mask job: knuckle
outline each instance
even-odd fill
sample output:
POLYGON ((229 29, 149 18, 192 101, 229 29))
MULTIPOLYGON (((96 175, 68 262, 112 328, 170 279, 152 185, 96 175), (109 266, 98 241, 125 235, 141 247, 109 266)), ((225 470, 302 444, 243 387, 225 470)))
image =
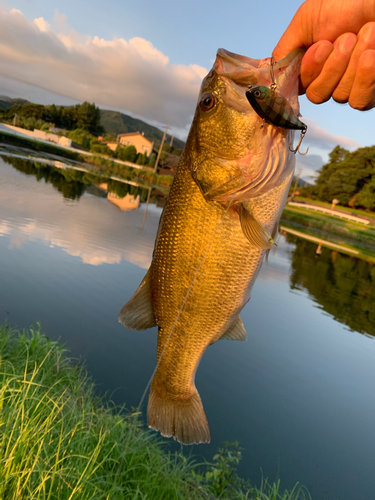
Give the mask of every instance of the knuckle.
POLYGON ((365 111, 373 108, 374 106, 374 101, 373 96, 369 97, 361 96, 354 96, 353 98, 349 98, 349 105, 354 109, 361 111, 365 111))
POLYGON ((306 96, 312 103, 317 104, 321 104, 328 101, 330 99, 331 95, 329 92, 323 91, 323 89, 310 86, 306 91, 306 96))
POLYGON ((338 103, 343 104, 348 102, 350 94, 350 90, 348 90, 344 88, 336 88, 332 94, 332 96, 333 100, 338 103))

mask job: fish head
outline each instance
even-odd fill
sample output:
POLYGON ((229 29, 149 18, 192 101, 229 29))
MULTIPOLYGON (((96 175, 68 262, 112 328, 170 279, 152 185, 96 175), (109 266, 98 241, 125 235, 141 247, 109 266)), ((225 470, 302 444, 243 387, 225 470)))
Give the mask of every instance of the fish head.
POLYGON ((271 65, 271 58, 261 59, 254 59, 232 53, 223 49, 219 49, 213 67, 202 82, 195 114, 185 150, 193 177, 207 200, 223 201, 244 199, 262 194, 282 182, 294 167, 294 156, 288 149, 293 137, 293 132, 264 122, 249 103, 246 93, 250 86, 259 86, 264 92, 275 82, 277 90, 288 102, 295 114, 299 116, 298 89, 298 78, 304 50, 298 48, 282 60, 271 65))

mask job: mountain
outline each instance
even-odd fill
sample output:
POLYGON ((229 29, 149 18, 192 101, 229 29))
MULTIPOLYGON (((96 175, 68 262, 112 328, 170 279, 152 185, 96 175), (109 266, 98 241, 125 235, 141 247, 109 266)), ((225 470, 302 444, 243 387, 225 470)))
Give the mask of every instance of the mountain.
POLYGON ((5 110, 10 108, 11 107, 16 104, 22 105, 27 104, 30 102, 26 100, 21 98, 10 98, 6 96, 1 95, 0 98, 0 108, 5 110))
MULTIPOLYGON (((146 138, 160 145, 163 136, 163 132, 157 128, 144 122, 142 120, 133 118, 120 112, 109 110, 100 110, 101 116, 101 123, 107 134, 116 134, 134 132, 143 132, 146 138)), ((173 146, 180 148, 184 148, 185 144, 184 142, 174 137, 173 142, 173 146)), ((166 143, 170 143, 171 136, 167 134, 166 143)))
MULTIPOLYGON (((109 110, 100 110, 101 118, 101 124, 104 128, 107 134, 116 134, 134 132, 143 132, 147 139, 154 142, 156 147, 160 144, 164 132, 153 126, 148 124, 142 120, 133 118, 120 112, 109 110)), ((30 104, 27 100, 20 98, 10 98, 0 94, 0 109, 6 110, 17 104, 21 105, 30 104)), ((184 141, 173 137, 173 146, 179 148, 183 149, 185 145, 184 141)), ((172 136, 167 134, 166 143, 169 144, 172 136)))

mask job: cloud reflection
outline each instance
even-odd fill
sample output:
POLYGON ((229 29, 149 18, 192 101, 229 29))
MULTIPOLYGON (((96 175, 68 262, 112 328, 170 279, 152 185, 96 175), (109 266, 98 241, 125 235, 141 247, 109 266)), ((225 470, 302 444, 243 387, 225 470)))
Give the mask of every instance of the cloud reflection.
POLYGON ((120 212, 106 200, 89 194, 83 195, 80 200, 80 210, 74 210, 76 202, 67 201, 49 185, 41 182, 36 183, 34 178, 24 176, 15 171, 11 171, 12 175, 9 179, 9 166, 0 161, 0 174, 5 167, 8 171, 3 173, 7 176, 7 189, 0 190, 0 236, 10 238, 10 248, 20 248, 31 241, 62 249, 71 256, 77 257, 85 264, 96 266, 104 264, 118 264, 124 260, 145 269, 150 266, 156 232, 161 210, 152 205, 149 206, 145 227, 142 232, 141 228, 144 212, 144 207, 132 212, 120 212), (44 210, 47 205, 49 210, 44 210), (22 191, 22 199, 19 198, 22 191), (121 227, 121 232, 117 231, 121 227))

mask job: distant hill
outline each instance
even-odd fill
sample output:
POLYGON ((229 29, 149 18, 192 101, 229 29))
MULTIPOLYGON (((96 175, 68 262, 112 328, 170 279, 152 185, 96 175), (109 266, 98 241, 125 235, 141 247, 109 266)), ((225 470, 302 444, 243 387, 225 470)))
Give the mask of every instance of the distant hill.
MULTIPOLYGON (((134 132, 144 132, 146 138, 158 144, 161 142, 163 135, 163 131, 139 119, 133 118, 120 112, 109 110, 100 110, 101 114, 101 123, 107 134, 114 134, 134 132)), ((185 144, 184 142, 174 137, 173 142, 173 146, 181 148, 184 148, 185 144)), ((167 134, 166 143, 170 143, 171 136, 167 134)))
POLYGON ((6 96, 1 95, 0 98, 0 108, 5 110, 10 108, 11 107, 16 104, 21 105, 27 104, 30 102, 26 100, 21 98, 10 98, 6 96))
MULTIPOLYGON (((154 141, 156 146, 160 145, 163 135, 163 131, 139 119, 133 118, 120 112, 109 110, 100 110, 101 116, 101 124, 104 128, 107 134, 115 134, 133 132, 144 132, 144 134, 149 140, 154 141)), ((0 94, 0 109, 6 110, 15 104, 23 105, 25 104, 29 104, 29 101, 21 98, 10 98, 0 94)), ((183 149, 185 145, 184 142, 174 137, 173 142, 173 146, 183 149)), ((166 142, 167 144, 171 141, 171 136, 167 134, 166 142)))

